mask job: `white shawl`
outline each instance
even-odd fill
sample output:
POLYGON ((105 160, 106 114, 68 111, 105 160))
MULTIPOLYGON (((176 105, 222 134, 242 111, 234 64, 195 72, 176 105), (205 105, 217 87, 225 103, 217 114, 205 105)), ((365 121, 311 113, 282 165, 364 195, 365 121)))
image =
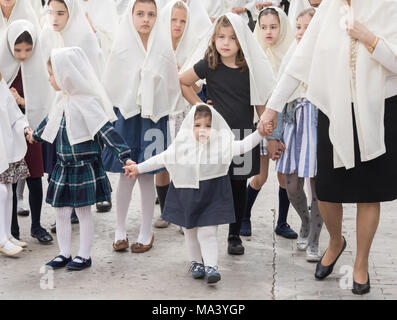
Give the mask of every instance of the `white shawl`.
POLYGON ((29 21, 40 31, 40 26, 39 21, 33 8, 32 7, 31 0, 16 0, 16 3, 8 20, 5 19, 3 15, 1 8, 0 11, 0 36, 4 32, 9 24, 16 20, 20 19, 24 19, 29 21))
POLYGON ((24 135, 24 128, 29 126, 24 115, 22 113, 16 103, 14 98, 10 92, 4 79, 0 81, 0 159, 0 174, 7 170, 9 166, 9 164, 17 162, 21 160, 25 157, 27 150, 27 144, 24 135))
POLYGON ((346 31, 345 21, 352 17, 360 22, 379 37, 383 39, 390 49, 397 55, 397 34, 396 30, 397 12, 397 2, 392 0, 352 0, 352 8, 348 7, 346 0, 324 0, 319 8, 286 69, 287 74, 292 76, 308 85, 307 98, 321 110, 330 120, 329 135, 334 148, 334 168, 344 167, 348 169, 355 167, 352 112, 351 105, 353 100, 354 106, 360 151, 362 161, 368 161, 378 157, 386 152, 384 140, 384 103, 386 95, 386 79, 391 73, 379 63, 373 59, 364 45, 359 42, 356 63, 356 84, 355 89, 350 66, 351 52, 351 40, 346 31))
POLYGON ((104 72, 103 81, 105 87, 114 106, 118 107, 123 117, 127 119, 139 114, 144 118, 149 118, 155 122, 167 115, 180 112, 178 102, 181 96, 180 85, 178 75, 177 63, 170 39, 167 37, 170 27, 163 30, 159 27, 158 16, 149 38, 146 52, 140 37, 133 24, 132 11, 135 1, 129 3, 128 8, 123 17, 108 61, 104 72))
POLYGON ((53 144, 59 129, 63 114, 65 114, 66 128, 70 144, 73 145, 87 141, 92 140, 99 130, 109 121, 114 122, 117 118, 113 111, 113 107, 93 69, 86 55, 82 49, 78 47, 68 47, 70 48, 55 49, 52 51, 51 60, 54 76, 57 84, 62 91, 58 92, 55 102, 48 116, 48 121, 41 138, 53 144))
MULTIPOLYGON (((102 73, 104 65, 104 60, 102 52, 97 39, 89 24, 83 11, 80 5, 80 0, 64 0, 66 4, 69 14, 69 19, 64 29, 60 32, 55 32, 50 24, 49 16, 47 13, 47 21, 40 37, 40 41, 42 45, 43 57, 46 61, 50 58, 52 49, 57 48, 69 47, 76 46, 82 48, 89 59, 98 77, 100 77, 102 73)), ((48 5, 46 7, 48 10, 48 5)))
POLYGON ((207 11, 209 18, 218 18, 224 11, 224 7, 223 0, 203 0, 204 5, 207 11))
POLYGON ((292 29, 295 30, 296 26, 296 20, 299 14, 306 9, 310 8, 311 6, 309 0, 291 0, 290 3, 289 11, 288 12, 288 16, 292 29))
POLYGON ((29 124, 32 129, 36 128, 45 117, 48 112, 54 97, 53 91, 50 87, 48 80, 48 75, 45 64, 43 62, 41 54, 40 45, 37 39, 37 35, 36 30, 32 23, 26 20, 17 20, 10 24, 6 31, 0 39, 0 67, 3 77, 10 88, 17 75, 20 68, 21 68, 26 114, 29 124), (26 30, 31 35, 33 42, 33 48, 32 55, 25 62, 21 63, 14 57, 14 47, 16 39, 26 30))
POLYGON ((230 128, 220 114, 211 106, 206 105, 210 108, 212 115, 212 123, 209 140, 206 144, 201 143, 196 140, 193 129, 194 127, 194 117, 197 106, 204 104, 198 104, 193 106, 184 120, 176 137, 168 149, 164 153, 164 159, 165 165, 176 188, 191 188, 198 189, 200 181, 212 179, 227 175, 231 163, 233 158, 233 149, 234 135, 230 128))
POLYGON ((294 39, 294 32, 291 27, 287 16, 283 10, 277 7, 265 7, 261 12, 265 10, 270 8, 275 9, 278 13, 280 21, 280 35, 278 40, 275 44, 271 46, 267 44, 264 38, 261 34, 260 19, 258 19, 254 32, 254 34, 259 44, 260 44, 269 60, 272 66, 274 73, 277 77, 281 63, 284 56, 290 47, 294 39))

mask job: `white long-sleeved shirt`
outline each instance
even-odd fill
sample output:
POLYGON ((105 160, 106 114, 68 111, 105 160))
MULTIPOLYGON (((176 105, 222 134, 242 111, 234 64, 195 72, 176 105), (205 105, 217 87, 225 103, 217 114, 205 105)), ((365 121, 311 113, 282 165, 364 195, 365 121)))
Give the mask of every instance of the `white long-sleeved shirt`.
MULTIPOLYGON (((256 131, 248 136, 244 139, 239 141, 233 141, 233 156, 241 155, 249 151, 259 144, 263 138, 259 133, 257 129, 256 131)), ((165 167, 164 152, 147 160, 142 163, 138 164, 138 170, 139 174, 143 174, 149 172, 161 169, 165 167)))

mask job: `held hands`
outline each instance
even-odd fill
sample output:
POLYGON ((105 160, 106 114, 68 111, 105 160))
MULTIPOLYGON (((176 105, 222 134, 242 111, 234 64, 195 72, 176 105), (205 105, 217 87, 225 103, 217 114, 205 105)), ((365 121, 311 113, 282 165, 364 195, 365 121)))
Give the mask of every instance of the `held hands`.
POLYGON ((258 125, 258 130, 262 137, 263 136, 268 136, 273 134, 273 130, 276 128, 277 124, 277 112, 271 109, 266 109, 263 113, 261 117, 260 122, 258 125))
POLYGON ((269 139, 267 148, 268 154, 270 159, 274 161, 279 159, 286 148, 284 144, 278 140, 270 140, 269 139))
POLYGON ((134 161, 130 160, 128 160, 127 159, 126 164, 123 168, 125 171, 124 175, 127 176, 129 177, 127 178, 134 178, 134 180, 139 173, 138 171, 138 167, 137 165, 134 161))
POLYGON ((26 141, 30 143, 30 144, 34 144, 38 142, 33 138, 33 132, 30 128, 26 128, 25 131, 25 137, 26 141))

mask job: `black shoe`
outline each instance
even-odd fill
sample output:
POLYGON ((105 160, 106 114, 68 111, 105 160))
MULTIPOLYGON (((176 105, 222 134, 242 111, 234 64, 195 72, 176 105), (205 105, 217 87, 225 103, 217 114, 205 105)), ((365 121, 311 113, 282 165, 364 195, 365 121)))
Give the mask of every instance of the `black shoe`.
POLYGON ((103 213, 111 211, 112 205, 111 201, 104 201, 102 202, 98 202, 96 205, 97 212, 101 212, 103 213))
POLYGON ((56 223, 55 221, 52 225, 51 223, 50 229, 51 233, 56 233, 56 223))
POLYGON ((366 294, 370 292, 370 278, 368 273, 368 280, 366 284, 360 284, 355 282, 353 278, 353 284, 352 293, 356 294, 357 295, 361 295, 366 294))
POLYGON ((53 241, 53 237, 44 229, 39 229, 38 231, 32 232, 31 231, 31 235, 34 239, 35 238, 42 244, 47 244, 52 241, 53 241))
POLYGON ((298 238, 298 234, 292 229, 288 223, 284 223, 280 225, 278 225, 276 226, 275 231, 276 234, 287 239, 296 239, 298 238))
POLYGON ((78 218, 76 214, 75 210, 73 210, 71 216, 71 224, 78 224, 79 222, 78 218))
POLYGON ((245 249, 242 244, 242 241, 238 235, 229 235, 228 240, 228 253, 231 255, 243 255, 245 250, 245 249))
POLYGON ((65 267, 68 263, 72 261, 72 257, 67 258, 61 255, 59 255, 45 265, 54 269, 59 269, 65 267), (60 259, 62 261, 56 261, 56 259, 60 259))
POLYGON ((241 236, 245 236, 250 237, 252 235, 251 222, 250 220, 243 220, 242 223, 240 230, 240 234, 241 236))
POLYGON ((341 251, 332 264, 328 266, 323 266, 321 263, 322 259, 324 256, 326 252, 323 255, 320 261, 318 262, 316 267, 315 278, 321 280, 325 278, 330 274, 332 273, 334 266, 341 255, 345 249, 347 244, 345 239, 343 236, 344 242, 343 247, 341 251))
POLYGON ((18 208, 17 213, 17 215, 22 216, 29 216, 30 211, 28 209, 22 208, 18 208))
POLYGON ((160 198, 156 197, 156 201, 155 204, 158 205, 160 204, 159 199, 160 198))

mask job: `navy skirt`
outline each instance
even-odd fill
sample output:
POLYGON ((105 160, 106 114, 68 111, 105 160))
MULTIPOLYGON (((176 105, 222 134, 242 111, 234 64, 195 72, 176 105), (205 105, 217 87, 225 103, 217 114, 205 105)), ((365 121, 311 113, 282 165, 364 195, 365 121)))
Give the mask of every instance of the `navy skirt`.
MULTIPOLYGON (((120 134, 130 148, 131 150, 131 159, 138 164, 166 150, 170 142, 170 137, 168 116, 163 117, 156 123, 151 120, 146 118, 142 118, 140 114, 126 120, 123 117, 118 109, 116 109, 116 113, 118 120, 114 123, 115 131, 120 134)), ((117 173, 124 173, 121 163, 109 148, 105 147, 101 157, 106 171, 117 173)), ((163 169, 150 173, 155 174, 165 170, 163 169)))
POLYGON ((185 188, 175 188, 173 183, 171 182, 167 195, 164 210, 162 217, 165 221, 190 229, 197 227, 211 226, 235 223, 235 217, 234 206, 230 178, 227 174, 226 176, 200 182, 199 189, 185 188))

